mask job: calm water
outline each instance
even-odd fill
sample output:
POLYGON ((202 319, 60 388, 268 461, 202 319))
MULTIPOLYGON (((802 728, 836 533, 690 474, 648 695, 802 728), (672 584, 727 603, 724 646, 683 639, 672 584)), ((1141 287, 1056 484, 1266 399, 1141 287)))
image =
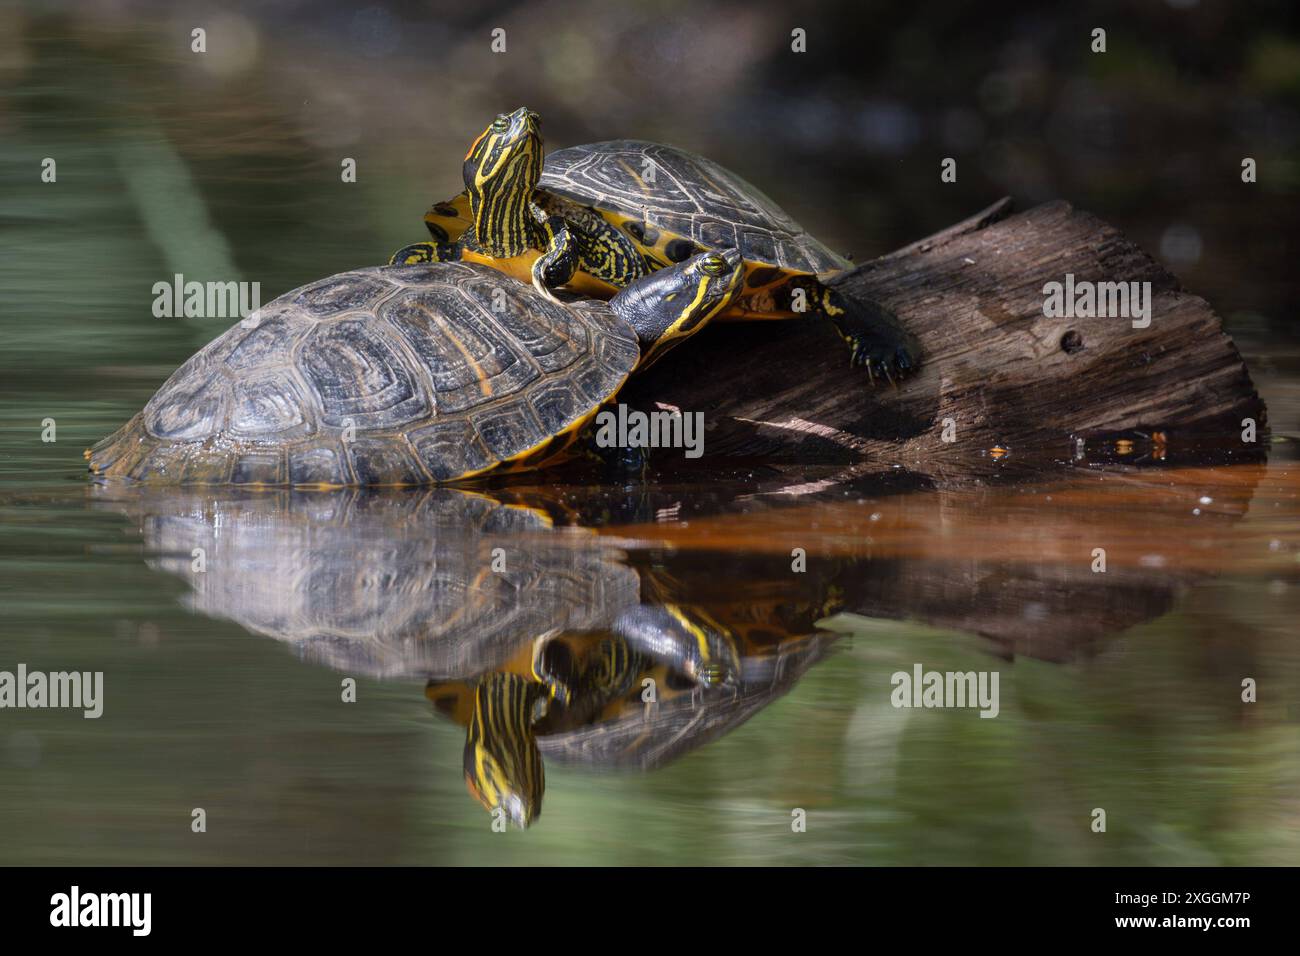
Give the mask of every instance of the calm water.
POLYGON ((1293 863, 1300 750, 1296 482, 1286 467, 1081 474, 983 490, 875 493, 867 482, 793 500, 772 480, 634 490, 546 486, 475 498, 448 491, 385 495, 196 495, 86 488, 72 455, 48 455, 55 477, 17 487, 35 455, 7 461, 0 519, 6 667, 105 672, 105 716, 91 721, 69 711, 5 711, 0 829, 7 862, 458 862, 1293 863), (463 729, 426 700, 424 673, 470 674, 499 667, 543 629, 589 628, 639 594, 642 601, 693 607, 730 626, 760 630, 750 652, 782 655, 737 696, 660 702, 698 708, 697 726, 636 741, 613 726, 543 741, 547 787, 541 816, 527 833, 498 834, 462 784, 463 729), (891 707, 891 675, 919 664, 938 671, 998 671, 1001 713, 891 707), (470 580, 501 544, 517 591, 470 580), (1241 677, 1258 681, 1259 703, 1239 702, 1241 677), (1087 829, 1096 806, 1110 816, 1104 837, 1087 829), (208 833, 189 832, 192 808, 208 811, 208 833), (808 811, 808 832, 789 832, 792 808, 808 811), (1092 547, 1107 548, 1107 573, 1090 571, 1092 547), (790 572, 792 547, 811 555, 804 574, 790 572), (341 678, 357 679, 357 702, 342 702, 341 678), (193 548, 205 548, 207 571, 192 573, 193 548))
MULTIPOLYGON (((325 43, 319 60, 267 54, 271 27, 250 17, 226 20, 230 35, 262 37, 257 64, 216 59, 196 73, 186 51, 110 18, 30 19, 18 12, 6 24, 0 111, 5 176, 0 279, 0 669, 103 671, 104 716, 87 721, 76 711, 0 710, 0 863, 952 863, 1284 864, 1300 859, 1300 479, 1295 468, 1297 352, 1261 320, 1241 342, 1269 407, 1275 443, 1268 464, 1209 469, 1177 461, 1069 467, 937 487, 927 476, 811 473, 794 482, 762 467, 633 488, 543 482, 469 495, 453 491, 334 495, 149 493, 88 484, 80 452, 134 413, 175 366, 228 323, 153 319, 151 285, 171 277, 260 280, 264 299, 333 271, 376 262, 418 234, 418 216, 443 181, 420 164, 463 152, 463 127, 494 106, 481 88, 426 116, 379 110, 392 76, 325 43), (497 833, 462 779, 464 682, 519 667, 538 634, 596 633, 572 645, 585 654, 619 615, 636 606, 684 608, 738 634, 739 679, 715 692, 692 694, 646 663, 664 693, 655 712, 628 701, 538 737, 546 772, 542 814, 529 830, 497 833), (924 670, 998 672, 1000 713, 892 707, 892 674, 924 670), (307 103, 285 79, 295 69, 314 70, 321 92, 307 103), (338 155, 361 156, 358 184, 338 186, 338 155), (43 157, 58 158, 58 185, 35 178, 43 157), (499 546, 508 573, 480 575, 499 546), (1257 682, 1258 703, 1241 703, 1243 678, 1257 682), (207 811, 207 833, 191 832, 193 809, 207 811), (1107 833, 1090 831, 1096 807, 1107 810, 1107 833), (807 811, 807 832, 791 832, 793 809, 807 811), (57 442, 40 441, 44 419, 56 420, 57 442), (1093 572, 1093 549, 1106 549, 1106 573, 1093 572), (356 702, 343 702, 343 679, 356 680, 356 702)), ((917 237, 925 227, 891 232, 858 184, 844 184, 845 206, 780 195, 801 218, 836 239, 864 232, 877 252, 917 237)), ((707 148, 709 123, 687 118, 682 129, 644 132, 707 148)), ((934 228, 985 204, 987 192, 930 211, 934 228)), ((1245 281, 1222 261, 1201 265, 1218 290, 1245 281)), ((552 79, 535 91, 540 109, 576 96, 552 79)))

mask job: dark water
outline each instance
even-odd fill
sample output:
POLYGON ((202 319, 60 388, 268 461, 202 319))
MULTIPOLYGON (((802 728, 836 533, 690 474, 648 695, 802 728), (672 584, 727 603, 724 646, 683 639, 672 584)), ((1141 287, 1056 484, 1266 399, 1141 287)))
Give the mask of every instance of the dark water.
MULTIPOLYGON (((1299 406, 1282 267, 1256 256, 1257 275, 1212 241, 1185 279, 1221 296, 1269 407, 1275 444, 1268 464, 1207 469, 1160 459, 937 487, 923 477, 719 468, 709 477, 639 486, 532 484, 475 492, 188 494, 89 485, 80 452, 129 417, 183 359, 229 323, 152 318, 152 284, 172 277, 261 281, 264 299, 324 274, 378 261, 412 237, 431 191, 454 182, 466 132, 497 108, 491 90, 528 87, 506 67, 419 108, 393 92, 422 74, 384 13, 333 13, 303 31, 231 7, 211 32, 232 41, 196 67, 183 17, 148 28, 75 6, 64 16, 9 12, 0 42, 0 130, 5 169, 0 283, 0 667, 104 672, 104 716, 92 721, 71 710, 0 710, 0 863, 1294 863, 1300 850, 1300 497, 1292 450, 1299 406), (542 814, 527 832, 496 833, 462 778, 465 727, 435 707, 425 690, 514 668, 540 633, 595 632, 636 605, 684 608, 734 634, 743 678, 712 693, 676 689, 660 669, 658 710, 611 704, 592 723, 539 737, 546 772, 542 814), (891 675, 924 670, 998 672, 1000 710, 894 708, 891 675), (505 581, 478 575, 498 546, 506 557, 505 581), (338 183, 339 156, 359 158, 358 183, 338 183), (38 182, 41 158, 58 159, 58 184, 38 182), (1258 702, 1241 702, 1243 678, 1257 682, 1258 702), (191 832, 193 809, 207 811, 207 833, 191 832), (1107 832, 1091 832, 1094 808, 1107 810, 1107 832), (807 832, 791 832, 793 810, 807 811, 807 832), (1106 549, 1107 572, 1093 572, 1093 549, 1106 549), (55 419, 57 441, 41 441, 44 419, 55 419), (343 702, 343 679, 356 680, 356 702, 343 702)), ((583 95, 555 70, 528 88, 564 143, 616 134, 582 124, 638 122, 637 133, 716 151, 825 236, 880 253, 984 205, 991 183, 931 202, 902 178, 891 193, 914 217, 881 211, 891 183, 865 188, 831 162, 774 170, 772 156, 735 157, 722 145, 770 120, 739 111, 722 126, 686 106, 673 129, 640 115, 635 98, 614 88, 606 120, 577 110, 583 95), (774 174, 817 185, 782 193, 774 174)), ((997 184, 1106 195, 1103 186, 1070 180, 1070 163, 1038 158, 1053 175, 997 184)), ((707 77, 737 103, 760 67, 718 57, 707 77)), ((1156 246, 1167 224, 1163 211, 1124 224, 1156 246)), ((453 48, 478 27, 447 18, 453 48)), ((742 21, 757 36, 767 13, 742 21)))

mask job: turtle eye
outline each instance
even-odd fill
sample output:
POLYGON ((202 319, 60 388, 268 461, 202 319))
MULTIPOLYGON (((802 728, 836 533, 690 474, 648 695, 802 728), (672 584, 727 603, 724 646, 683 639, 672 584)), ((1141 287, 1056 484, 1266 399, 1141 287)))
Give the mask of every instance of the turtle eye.
POLYGON ((510 124, 509 117, 504 114, 500 114, 492 124, 492 129, 496 132, 504 132, 508 130, 510 124))
POLYGON ((700 261, 700 268, 708 275, 716 277, 723 276, 729 271, 727 263, 724 257, 716 253, 708 253, 700 261))

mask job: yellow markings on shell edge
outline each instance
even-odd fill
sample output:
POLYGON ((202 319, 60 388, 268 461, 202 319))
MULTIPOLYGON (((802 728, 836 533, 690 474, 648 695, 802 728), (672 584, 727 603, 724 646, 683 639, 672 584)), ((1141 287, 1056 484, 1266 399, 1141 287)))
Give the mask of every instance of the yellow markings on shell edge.
MULTIPOLYGON (((566 427, 533 446, 502 461, 493 468, 505 470, 525 470, 544 465, 562 456, 572 445, 582 428, 586 426, 599 411, 604 403, 602 402, 566 427), (530 462, 526 460, 563 438, 568 439, 539 460, 530 462)), ((621 388, 627 377, 626 375, 611 392, 611 396, 621 388)))
MULTIPOLYGON (((715 317, 720 321, 747 321, 806 319, 808 313, 796 313, 790 310, 779 310, 774 307, 766 308, 746 307, 743 303, 760 301, 766 298, 770 301, 769 293, 783 286, 793 278, 808 274, 779 267, 771 263, 746 259, 743 263, 744 274, 742 280, 743 293, 715 317), (770 272, 771 276, 756 284, 750 282, 754 274, 770 272)), ((641 255, 655 269, 667 268, 674 264, 667 254, 668 245, 677 241, 694 242, 689 237, 651 225, 655 235, 654 243, 647 243, 628 230, 629 223, 643 228, 646 224, 636 217, 597 208, 597 212, 611 225, 630 240, 641 255)))
POLYGON ((533 515, 547 528, 554 528, 554 522, 550 515, 542 509, 521 504, 502 501, 490 495, 467 489, 456 489, 463 495, 481 500, 507 508, 513 511, 517 511, 533 515))
MULTIPOLYGON (((483 468, 461 474, 443 483, 466 480, 496 472, 509 472, 542 467, 562 458, 572 445, 581 431, 603 407, 604 401, 553 435, 549 435, 541 441, 505 459, 499 460, 483 468), (528 460, 542 451, 546 451, 545 456, 535 460, 528 460), (554 444, 561 438, 568 439, 561 444, 554 444), (549 451, 547 446, 553 446, 549 451)), ((626 382, 629 375, 625 375, 611 390, 610 395, 616 394, 626 382)))

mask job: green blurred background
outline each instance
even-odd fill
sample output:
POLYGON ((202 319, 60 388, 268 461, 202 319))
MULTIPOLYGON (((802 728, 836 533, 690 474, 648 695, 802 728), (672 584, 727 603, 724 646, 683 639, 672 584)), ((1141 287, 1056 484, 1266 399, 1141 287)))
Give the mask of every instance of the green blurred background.
POLYGON ((0 299, 8 382, 62 368, 74 354, 100 366, 157 361, 168 368, 224 326, 156 322, 148 312, 153 282, 181 271, 187 278, 260 281, 264 300, 322 275, 384 260, 395 247, 426 236, 419 218, 429 203, 459 192, 463 150, 494 114, 524 103, 540 112, 552 147, 625 136, 665 141, 714 157, 763 189, 833 247, 865 260, 946 226, 1009 192, 1023 205, 1064 197, 1118 225, 1213 303, 1245 342, 1293 336, 1300 223, 1300 12, 1292 3, 1176 2, 1070 4, 820 3, 794 11, 763 3, 656 2, 627 5, 575 2, 397 4, 45 2, 0 9, 0 213, 3 217, 0 299), (59 162, 56 186, 38 178, 43 157, 59 162), (1259 182, 1241 183, 1241 158, 1257 159, 1259 182), (940 160, 957 159, 958 182, 940 183, 940 160), (1107 28, 1107 53, 1091 53, 1091 29, 1107 28), (808 53, 790 52, 792 28, 807 30, 808 53), (339 180, 344 157, 358 161, 356 184, 339 180), (207 30, 207 53, 190 52, 193 28, 207 30), (491 30, 506 30, 506 53, 491 53, 491 30))

